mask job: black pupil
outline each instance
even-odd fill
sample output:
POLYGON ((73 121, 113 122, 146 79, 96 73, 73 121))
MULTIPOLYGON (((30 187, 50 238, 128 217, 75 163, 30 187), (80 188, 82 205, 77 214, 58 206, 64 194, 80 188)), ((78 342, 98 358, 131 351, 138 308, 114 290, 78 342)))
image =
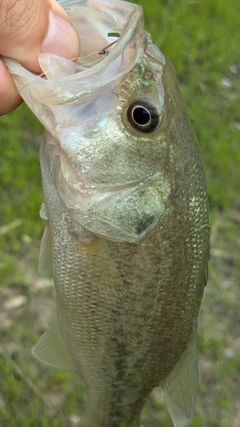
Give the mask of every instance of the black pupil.
POLYGON ((151 117, 149 111, 142 107, 136 107, 133 112, 133 118, 136 124, 137 123, 139 125, 145 125, 148 123, 149 123, 151 117))

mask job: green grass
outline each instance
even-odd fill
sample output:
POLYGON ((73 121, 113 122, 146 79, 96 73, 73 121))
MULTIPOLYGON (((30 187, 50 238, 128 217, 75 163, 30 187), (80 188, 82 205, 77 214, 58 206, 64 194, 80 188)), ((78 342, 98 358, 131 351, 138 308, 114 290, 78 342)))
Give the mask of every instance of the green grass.
MULTIPOLYGON (((146 28, 163 51, 176 67, 181 88, 189 110, 189 114, 198 138, 204 160, 208 184, 212 232, 212 245, 209 278, 199 318, 199 355, 201 379, 199 388, 198 413, 191 427, 238 427, 240 423, 240 340, 239 336, 240 226, 240 115, 240 52, 239 1, 179 0, 141 0, 140 4, 144 7, 146 28)), ((86 404, 82 388, 68 373, 47 368, 32 358, 30 350, 46 327, 54 311, 53 290, 51 282, 37 275, 39 240, 45 223, 39 217, 39 209, 42 202, 41 182, 38 151, 42 135, 42 127, 24 105, 14 112, 0 119, 0 282, 0 427, 31 426, 48 427, 74 426, 74 416, 79 417, 86 404)), ((159 390, 155 389, 143 412, 143 427, 172 427, 159 390)))

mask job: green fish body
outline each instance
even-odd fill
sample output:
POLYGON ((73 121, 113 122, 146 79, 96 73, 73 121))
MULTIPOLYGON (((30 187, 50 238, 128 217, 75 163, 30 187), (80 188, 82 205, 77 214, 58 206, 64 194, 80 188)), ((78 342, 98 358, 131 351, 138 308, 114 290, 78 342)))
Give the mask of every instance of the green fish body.
POLYGON ((88 398, 88 410, 79 424, 84 427, 131 427, 140 425, 140 414, 146 400, 154 387, 161 386, 175 427, 188 426, 194 417, 198 382, 197 353, 197 317, 206 281, 209 246, 208 212, 205 176, 197 142, 188 119, 186 108, 178 87, 174 69, 144 30, 142 10, 140 6, 116 0, 79 1, 62 2, 79 34, 82 45, 82 53, 77 63, 67 63, 61 58, 48 54, 41 54, 39 60, 46 78, 34 75, 12 60, 5 60, 20 93, 47 130, 45 142, 41 146, 41 164, 45 206, 41 213, 48 220, 41 247, 40 271, 47 275, 52 271, 56 292, 57 319, 53 326, 45 333, 33 350, 35 356, 48 364, 64 368, 74 366, 84 384, 88 398))

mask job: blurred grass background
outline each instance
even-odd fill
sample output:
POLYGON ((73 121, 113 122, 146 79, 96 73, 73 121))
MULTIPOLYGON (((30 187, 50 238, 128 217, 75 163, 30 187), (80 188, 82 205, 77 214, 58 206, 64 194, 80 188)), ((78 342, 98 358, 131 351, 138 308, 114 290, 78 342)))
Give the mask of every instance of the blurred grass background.
MULTIPOLYGON (((240 51, 239 47, 240 33, 239 0, 228 2, 224 0, 143 0, 138 2, 144 7, 146 29, 176 67, 182 92, 188 106, 189 114, 198 138, 205 164, 209 193, 211 232, 211 255, 209 284, 206 289, 199 319, 199 340, 200 382, 197 415, 191 427, 240 427, 240 318, 239 295, 240 269, 240 186, 240 51)), ((41 182, 38 151, 44 130, 24 104, 11 114, 0 118, 0 342, 0 427, 35 427, 74 426, 85 406, 85 398, 81 387, 68 373, 47 368, 32 358, 30 350, 46 327, 54 311, 54 294, 51 282, 37 275, 39 243, 45 222, 39 218, 39 209, 42 202, 41 182)), ((159 390, 156 389, 147 403, 142 416, 142 426, 147 427, 168 427, 172 426, 159 390)))

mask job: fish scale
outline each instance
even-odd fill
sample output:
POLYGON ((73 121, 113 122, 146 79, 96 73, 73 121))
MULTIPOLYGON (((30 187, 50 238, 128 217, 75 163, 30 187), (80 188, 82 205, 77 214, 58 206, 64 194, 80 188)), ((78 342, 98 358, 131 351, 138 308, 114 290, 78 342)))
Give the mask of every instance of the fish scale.
POLYGON ((144 30, 142 10, 140 6, 116 0, 73 0, 62 2, 79 34, 82 45, 82 54, 76 64, 66 67, 65 59, 49 54, 39 54, 39 61, 47 79, 31 73, 15 61, 4 58, 20 94, 47 129, 40 153, 45 208, 41 210, 48 223, 41 242, 40 271, 46 275, 52 271, 56 292, 56 318, 34 348, 33 353, 38 359, 52 366, 75 369, 85 386, 88 399, 87 411, 80 422, 81 427, 139 427, 142 407, 155 386, 161 386, 174 427, 187 427, 194 417, 198 382, 197 351, 197 317, 207 277, 209 246, 208 208, 205 176, 197 142, 188 119, 186 108, 178 87, 174 69, 144 30), (111 38, 109 33, 120 34, 111 38), (104 48, 108 54, 100 54, 104 48))

